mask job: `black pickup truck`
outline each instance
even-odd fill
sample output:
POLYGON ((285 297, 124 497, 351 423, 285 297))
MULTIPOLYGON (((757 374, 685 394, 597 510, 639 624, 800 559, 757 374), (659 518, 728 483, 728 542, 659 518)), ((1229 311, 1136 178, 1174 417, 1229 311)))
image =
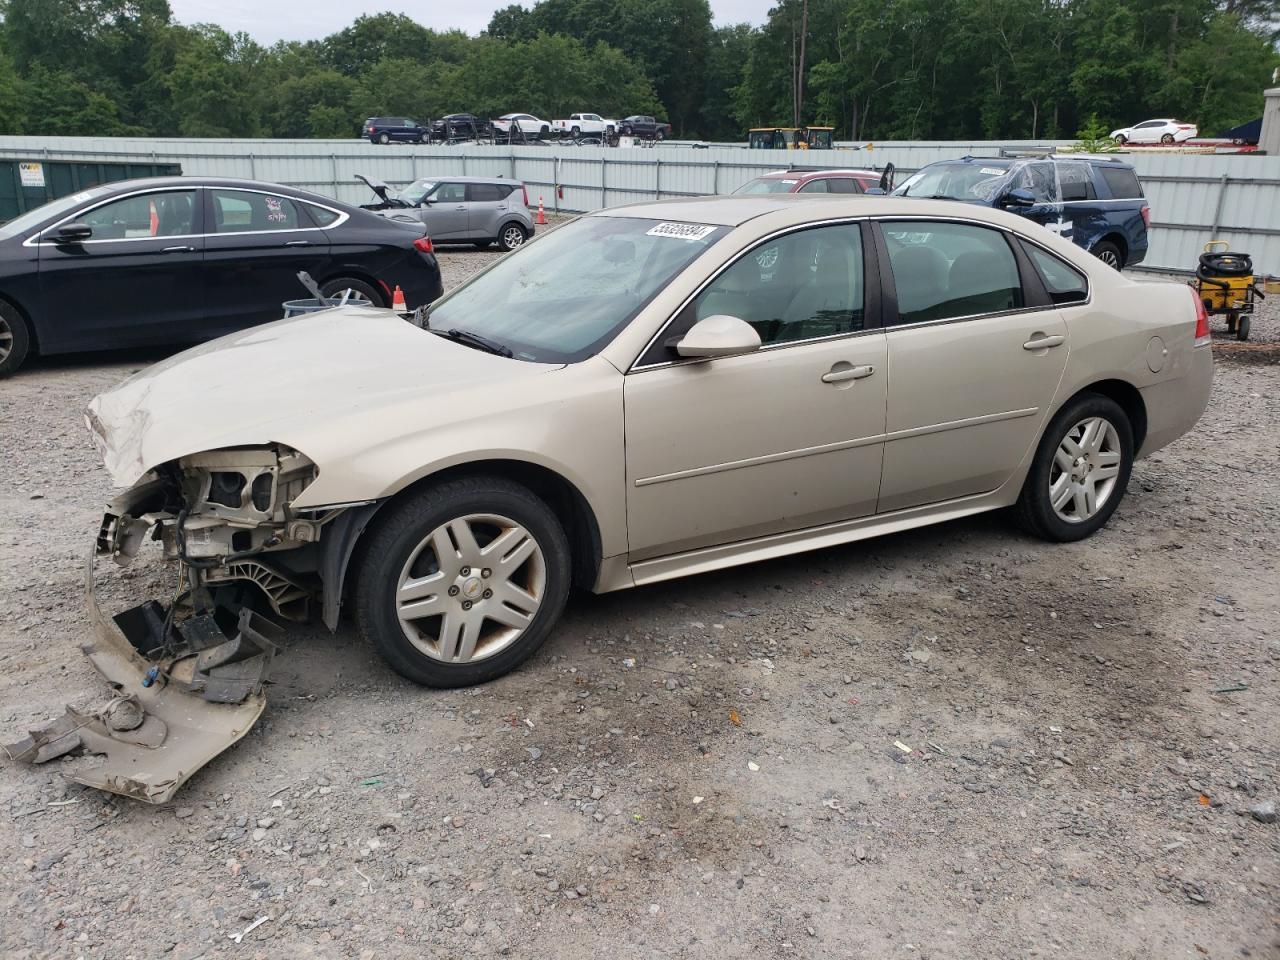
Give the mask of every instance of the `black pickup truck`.
POLYGON ((671 136, 672 128, 670 124, 659 122, 650 116, 633 115, 622 119, 619 123, 618 131, 620 135, 638 137, 643 139, 664 140, 671 136))

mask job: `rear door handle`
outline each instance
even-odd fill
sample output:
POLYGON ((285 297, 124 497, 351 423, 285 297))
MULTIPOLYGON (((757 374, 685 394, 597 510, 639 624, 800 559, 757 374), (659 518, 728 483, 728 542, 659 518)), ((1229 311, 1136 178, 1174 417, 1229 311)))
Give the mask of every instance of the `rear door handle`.
POLYGON ((165 253, 190 252, 194 252, 195 248, 193 246, 179 245, 178 246, 174 246, 163 248, 162 252, 165 253))
POLYGON ((1023 350, 1033 351, 1046 349, 1062 345, 1066 340, 1065 336, 1059 335, 1053 335, 1051 336, 1043 336, 1029 340, 1023 344, 1023 350))
POLYGON ((838 369, 834 368, 821 376, 822 382, 830 384, 867 378, 874 374, 875 370, 873 366, 868 365, 858 366, 845 366, 837 365, 838 369))
POLYGON ((309 240, 297 240, 295 241, 290 241, 285 243, 284 246, 289 247, 299 247, 311 245, 309 240))

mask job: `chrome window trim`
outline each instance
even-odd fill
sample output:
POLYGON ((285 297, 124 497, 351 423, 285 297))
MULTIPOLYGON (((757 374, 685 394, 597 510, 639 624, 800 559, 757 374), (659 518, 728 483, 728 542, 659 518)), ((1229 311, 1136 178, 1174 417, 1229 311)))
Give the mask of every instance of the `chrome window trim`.
POLYGON ((136 242, 268 234, 279 234, 312 231, 324 231, 340 226, 350 218, 349 213, 312 200, 306 200, 280 192, 244 187, 227 187, 202 183, 146 188, 112 196, 67 216, 38 231, 22 243, 23 247, 37 247, 43 245, 58 246, 54 239, 42 239, 49 232, 110 203, 148 194, 192 191, 198 193, 203 190, 225 190, 283 197, 296 203, 316 206, 334 213, 338 218, 325 227, 299 227, 280 230, 256 230, 229 232, 210 232, 152 237, 115 238, 80 241, 77 245, 136 242))
MULTIPOLYGON (((805 223, 781 228, 754 241, 749 247, 720 266, 695 289, 661 325, 658 330, 638 353, 626 372, 628 374, 685 365, 708 362, 708 358, 687 358, 640 365, 640 361, 690 303, 695 299, 726 270, 752 251, 765 243, 788 234, 818 227, 858 224, 871 218, 864 215, 855 217, 843 217, 805 223)), ((805 344, 852 338, 885 331, 883 326, 801 340, 785 341, 763 345, 754 354, 805 344)), ((864 319, 866 312, 865 293, 866 281, 864 276, 864 319)))

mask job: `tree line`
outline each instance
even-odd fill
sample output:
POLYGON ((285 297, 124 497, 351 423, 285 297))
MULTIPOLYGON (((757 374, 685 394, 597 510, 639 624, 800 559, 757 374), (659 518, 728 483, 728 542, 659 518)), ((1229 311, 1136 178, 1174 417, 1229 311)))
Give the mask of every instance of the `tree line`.
POLYGON ((166 0, 0 0, 0 133, 87 136, 352 137, 366 116, 402 115, 421 120, 459 111, 490 117, 522 110, 550 119, 585 110, 609 115, 652 114, 671 121, 678 137, 742 141, 749 126, 827 124, 847 139, 1006 139, 1069 137, 1091 122, 1120 127, 1156 115, 1197 122, 1206 135, 1261 115, 1262 94, 1279 62, 1280 0, 780 0, 762 26, 714 24, 708 0, 549 0, 499 9, 480 36, 428 29, 404 14, 365 15, 325 39, 264 45, 215 25, 176 24, 166 0))

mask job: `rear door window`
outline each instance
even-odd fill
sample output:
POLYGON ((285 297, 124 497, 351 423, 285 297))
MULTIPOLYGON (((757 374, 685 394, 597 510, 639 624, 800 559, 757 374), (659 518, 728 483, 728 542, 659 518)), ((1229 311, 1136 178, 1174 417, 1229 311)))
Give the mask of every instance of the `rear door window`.
POLYGON ((1025 302, 1015 257, 1002 232, 969 224, 944 221, 886 221, 881 226, 888 251, 896 288, 898 307, 898 324, 910 324, 991 314, 1021 308, 1025 302))
POLYGON ((472 202, 495 202, 504 199, 508 191, 498 185, 492 184, 475 183, 467 185, 467 199, 472 202))
POLYGON ((828 188, 829 181, 826 178, 813 180, 803 185, 798 192, 803 193, 826 193, 830 192, 828 188))
POLYGON ((1036 269, 1054 304, 1067 304, 1085 301, 1088 296, 1088 283, 1085 275, 1059 258, 1030 243, 1023 242, 1023 247, 1036 269))
POLYGON ((859 192, 858 183, 855 178, 847 177, 833 177, 826 180, 828 191, 832 193, 850 194, 859 192))
POLYGON ((270 194, 213 188, 210 192, 214 221, 212 232, 220 233, 261 232, 307 228, 314 226, 292 198, 270 194))

